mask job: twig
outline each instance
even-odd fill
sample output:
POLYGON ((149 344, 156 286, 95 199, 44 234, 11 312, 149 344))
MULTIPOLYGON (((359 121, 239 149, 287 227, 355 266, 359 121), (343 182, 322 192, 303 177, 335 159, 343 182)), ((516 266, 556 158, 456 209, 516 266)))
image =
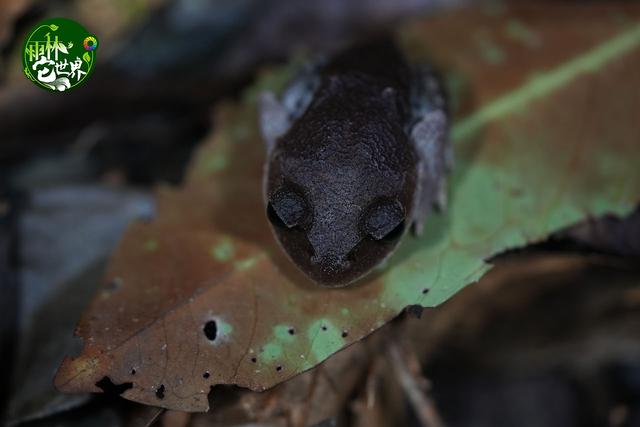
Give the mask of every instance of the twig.
POLYGON ((152 415, 151 419, 150 419, 146 422, 145 427, 150 427, 154 425, 159 419, 161 415, 165 413, 166 409, 164 408, 156 408, 156 412, 152 415))
POLYGON ((400 383, 408 399, 414 410, 419 421, 423 427, 445 427, 432 401, 425 393, 420 384, 425 384, 427 381, 418 374, 412 374, 407 363, 406 357, 403 357, 403 352, 399 345, 394 342, 389 346, 388 353, 392 368, 400 383))
POLYGON ((381 365, 378 361, 378 359, 374 359, 371 364, 371 366, 367 375, 365 389, 365 396, 366 408, 370 409, 374 407, 376 403, 377 393, 377 384, 379 380, 379 373, 381 365))

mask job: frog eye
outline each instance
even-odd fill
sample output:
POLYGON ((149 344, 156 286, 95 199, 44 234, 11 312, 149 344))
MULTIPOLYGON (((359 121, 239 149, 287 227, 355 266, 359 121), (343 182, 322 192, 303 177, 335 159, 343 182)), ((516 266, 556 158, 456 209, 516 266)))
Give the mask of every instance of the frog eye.
POLYGON ((305 199, 302 195, 295 191, 286 188, 277 190, 269 199, 267 210, 267 215, 272 224, 279 227, 288 228, 292 228, 296 226, 301 225, 305 222, 309 214, 309 208, 305 199))
POLYGON ((374 202, 368 209, 363 217, 362 224, 363 231, 369 236, 375 240, 394 241, 398 239, 402 234, 404 230, 405 220, 405 215, 403 207, 398 201, 385 199, 374 202))

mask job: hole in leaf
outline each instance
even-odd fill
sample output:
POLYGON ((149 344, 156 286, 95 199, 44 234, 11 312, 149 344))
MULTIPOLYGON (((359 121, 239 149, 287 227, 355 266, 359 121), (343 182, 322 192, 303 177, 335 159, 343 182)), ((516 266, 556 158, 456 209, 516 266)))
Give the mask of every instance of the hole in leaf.
POLYGON ((422 290, 422 294, 427 294, 429 291, 429 289, 425 288, 422 290))
POLYGON ((203 329, 203 331, 205 335, 209 340, 213 341, 216 339, 217 333, 217 325, 215 321, 211 320, 206 323, 203 329))
POLYGON ((130 375, 135 375, 136 374, 136 370, 135 369, 131 369, 130 373, 132 374, 130 375))
POLYGON ((341 338, 346 338, 348 336, 348 332, 345 330, 343 330, 341 336, 343 337, 341 338))
POLYGON ((159 388, 155 391, 157 392, 155 393, 158 399, 164 399, 165 395, 165 387, 162 383, 159 388))
POLYGON ((252 357, 251 360, 252 363, 256 363, 257 361, 256 357, 252 357))
POLYGON ((203 378, 207 379, 208 378, 210 377, 210 373, 207 371, 203 373, 203 378))
POLYGON ((276 368, 277 371, 281 371, 282 370, 282 366, 280 365, 279 364, 276 368))
POLYGON ((324 331, 328 330, 326 329, 328 328, 324 325, 320 328, 324 331))
POLYGON ((109 394, 113 394, 120 395, 129 389, 133 387, 133 382, 127 382, 119 384, 114 384, 108 376, 104 376, 101 380, 95 383, 96 386, 103 390, 104 393, 109 394))
POLYGON ((295 329, 293 328, 289 328, 288 331, 289 334, 291 335, 295 335, 295 329))

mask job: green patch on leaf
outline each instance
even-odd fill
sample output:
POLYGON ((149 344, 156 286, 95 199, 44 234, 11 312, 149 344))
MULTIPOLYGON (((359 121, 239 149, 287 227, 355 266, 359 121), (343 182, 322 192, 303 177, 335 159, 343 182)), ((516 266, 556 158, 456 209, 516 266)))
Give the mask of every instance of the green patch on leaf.
POLYGON ((330 319, 320 319, 311 323, 307 330, 307 337, 310 343, 308 353, 314 357, 314 361, 318 363, 324 360, 332 354, 339 350, 344 344, 344 340, 342 337, 342 330, 335 326, 330 319))
POLYGON ((233 257, 234 253, 234 246, 232 241, 228 237, 220 238, 220 241, 211 248, 211 254, 217 261, 221 262, 225 262, 229 260, 233 257))
POLYGON ((157 250, 158 248, 158 244, 157 240, 153 239, 150 239, 145 242, 144 247, 145 251, 152 252, 157 250))

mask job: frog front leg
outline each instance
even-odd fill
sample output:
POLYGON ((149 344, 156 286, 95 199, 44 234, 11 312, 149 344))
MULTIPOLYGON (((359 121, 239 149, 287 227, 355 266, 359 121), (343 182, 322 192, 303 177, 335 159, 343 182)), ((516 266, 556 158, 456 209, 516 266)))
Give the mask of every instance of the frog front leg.
POLYGON ((297 75, 285 89, 279 100, 273 92, 267 91, 261 94, 259 101, 259 122, 261 131, 268 153, 273 149, 277 140, 289 130, 293 122, 300 117, 309 106, 320 83, 319 68, 323 62, 324 58, 318 58, 302 68, 297 75))
POLYGON ((418 183, 414 203, 414 207, 412 219, 412 230, 415 235, 421 235, 424 229, 424 224, 428 215, 434 207, 438 210, 446 210, 447 200, 447 174, 452 170, 453 156, 448 135, 448 115, 444 95, 440 81, 430 69, 422 69, 416 72, 411 101, 414 123, 409 132, 410 139, 418 156, 418 183))

